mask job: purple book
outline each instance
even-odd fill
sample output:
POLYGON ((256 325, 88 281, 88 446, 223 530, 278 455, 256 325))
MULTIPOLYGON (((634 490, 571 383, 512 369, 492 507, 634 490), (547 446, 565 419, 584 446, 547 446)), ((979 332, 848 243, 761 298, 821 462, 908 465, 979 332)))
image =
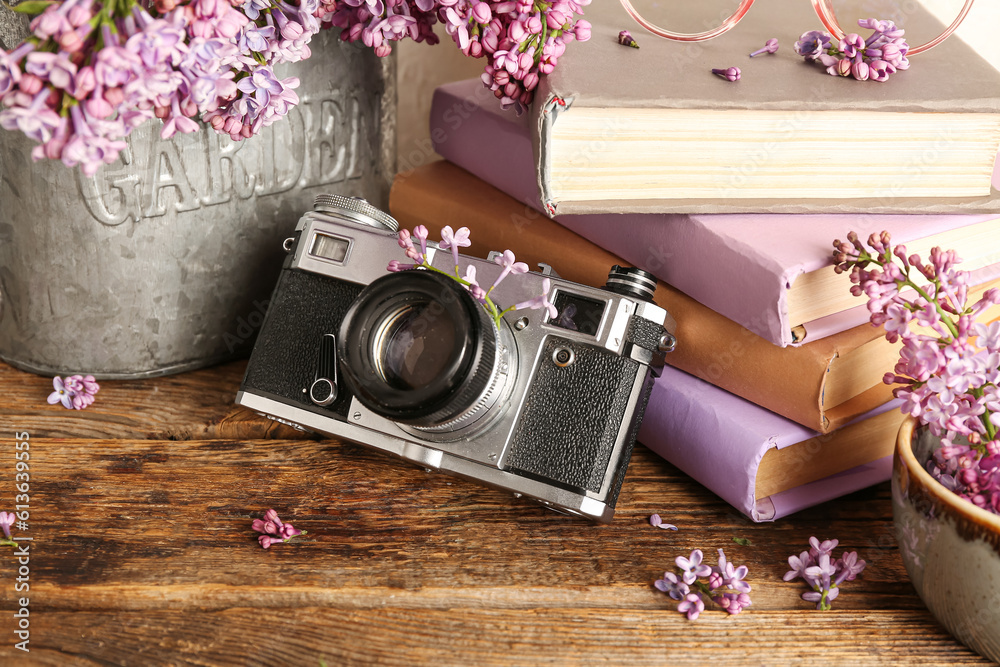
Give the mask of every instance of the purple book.
POLYGON ((860 417, 837 431, 822 435, 668 365, 655 385, 637 440, 698 481, 755 522, 772 521, 806 508, 890 479, 895 435, 904 416, 898 409, 901 401, 894 400, 860 417), (852 456, 864 458, 859 452, 859 441, 867 450, 869 459, 843 470, 799 484, 782 484, 782 472, 787 470, 789 479, 807 477, 811 471, 836 469, 837 464, 852 456), (762 495, 761 486, 765 484, 778 492, 762 495), (764 462, 767 456, 782 456, 780 463, 764 462), (762 471, 766 466, 770 471, 766 483, 762 471))
MULTIPOLYGON (((554 218, 561 224, 637 266, 647 270, 712 309, 775 344, 785 346, 815 340, 866 322, 869 316, 860 299, 850 297, 847 276, 834 276, 829 260, 833 238, 844 238, 851 229, 864 236, 874 232, 891 231, 894 241, 906 243, 910 251, 924 254, 934 245, 957 249, 976 284, 1000 277, 1000 217, 995 215, 729 214, 609 214, 561 215, 554 218)), ((493 95, 476 79, 441 86, 435 91, 430 120, 432 142, 439 154, 528 206, 537 206, 538 196, 527 114, 520 117, 500 109, 493 95)), ((993 181, 1000 189, 1000 160, 993 181)))

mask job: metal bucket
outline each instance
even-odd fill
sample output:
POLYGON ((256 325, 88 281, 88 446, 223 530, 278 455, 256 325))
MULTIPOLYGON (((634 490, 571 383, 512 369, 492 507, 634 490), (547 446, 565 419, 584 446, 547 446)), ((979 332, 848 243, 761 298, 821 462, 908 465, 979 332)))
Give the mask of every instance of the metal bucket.
MULTIPOLYGON (((299 76, 301 104, 285 118, 250 140, 236 142, 209 130, 161 141, 159 120, 134 130, 118 163, 104 167, 91 179, 54 161, 31 162, 32 142, 20 133, 0 130, 0 359, 24 370, 44 374, 90 373, 100 378, 135 378, 168 374, 201 367, 244 354, 252 343, 283 260, 282 243, 319 192, 358 195, 385 207, 395 163, 395 65, 391 58, 379 59, 368 50, 339 41, 336 31, 325 31, 311 41, 312 58, 278 70, 279 76, 299 76)), ((25 33, 21 18, 0 5, 0 37, 9 51, 25 33)))

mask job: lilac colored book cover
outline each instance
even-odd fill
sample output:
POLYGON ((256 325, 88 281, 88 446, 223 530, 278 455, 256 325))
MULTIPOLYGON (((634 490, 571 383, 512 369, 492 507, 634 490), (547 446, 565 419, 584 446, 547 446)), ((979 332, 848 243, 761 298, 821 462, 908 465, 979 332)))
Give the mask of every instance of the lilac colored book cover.
MULTIPOLYGON (((801 510, 889 479, 892 466, 890 456, 763 498, 757 498, 756 485, 758 467, 768 450, 794 446, 815 437, 819 434, 688 374, 668 366, 656 381, 639 435, 638 441, 698 481, 755 522, 772 521, 801 510)), ((894 400, 856 419, 854 423, 900 408, 900 400, 894 400)))

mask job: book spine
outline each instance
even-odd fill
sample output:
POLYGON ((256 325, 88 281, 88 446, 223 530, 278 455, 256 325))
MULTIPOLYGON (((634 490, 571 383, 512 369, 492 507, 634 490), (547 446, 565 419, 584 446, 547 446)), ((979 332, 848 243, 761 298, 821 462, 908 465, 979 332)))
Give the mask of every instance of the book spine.
MULTIPOLYGON (((816 431, 826 432, 892 398, 889 388, 884 389, 885 396, 869 396, 852 406, 854 414, 843 414, 835 420, 828 419, 821 404, 828 369, 833 360, 857 346, 882 335, 875 327, 853 330, 844 349, 826 341, 795 348, 778 348, 661 281, 656 289, 656 302, 669 310, 678 323, 678 346, 666 362, 816 431)), ((425 225, 433 236, 445 225, 470 227, 473 243, 468 253, 483 257, 491 250, 512 249, 521 261, 533 266, 540 262, 550 263, 567 280, 595 286, 604 284, 609 268, 624 261, 446 162, 439 162, 398 177, 390 193, 390 211, 403 226, 425 225)))

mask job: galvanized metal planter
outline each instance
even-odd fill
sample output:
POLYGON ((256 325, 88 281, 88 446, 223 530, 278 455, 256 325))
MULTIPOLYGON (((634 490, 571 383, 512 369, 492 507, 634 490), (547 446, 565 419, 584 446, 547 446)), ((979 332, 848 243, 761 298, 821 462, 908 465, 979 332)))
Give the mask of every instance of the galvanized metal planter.
MULTIPOLYGON (((312 41, 312 59, 279 69, 280 76, 299 76, 301 104, 285 119, 251 140, 236 143, 209 130, 162 141, 157 121, 134 131, 119 161, 89 178, 56 162, 30 160, 31 142, 19 133, 0 130, 0 358, 18 368, 42 374, 90 373, 102 378, 129 378, 162 375, 208 365, 246 353, 259 326, 284 255, 280 246, 317 194, 325 192, 362 196, 384 207, 395 164, 395 68, 392 59, 377 59, 369 50, 341 42, 334 31, 326 31, 312 41)), ((23 36, 23 21, 0 5, 0 36, 9 50, 11 36, 23 36)))

